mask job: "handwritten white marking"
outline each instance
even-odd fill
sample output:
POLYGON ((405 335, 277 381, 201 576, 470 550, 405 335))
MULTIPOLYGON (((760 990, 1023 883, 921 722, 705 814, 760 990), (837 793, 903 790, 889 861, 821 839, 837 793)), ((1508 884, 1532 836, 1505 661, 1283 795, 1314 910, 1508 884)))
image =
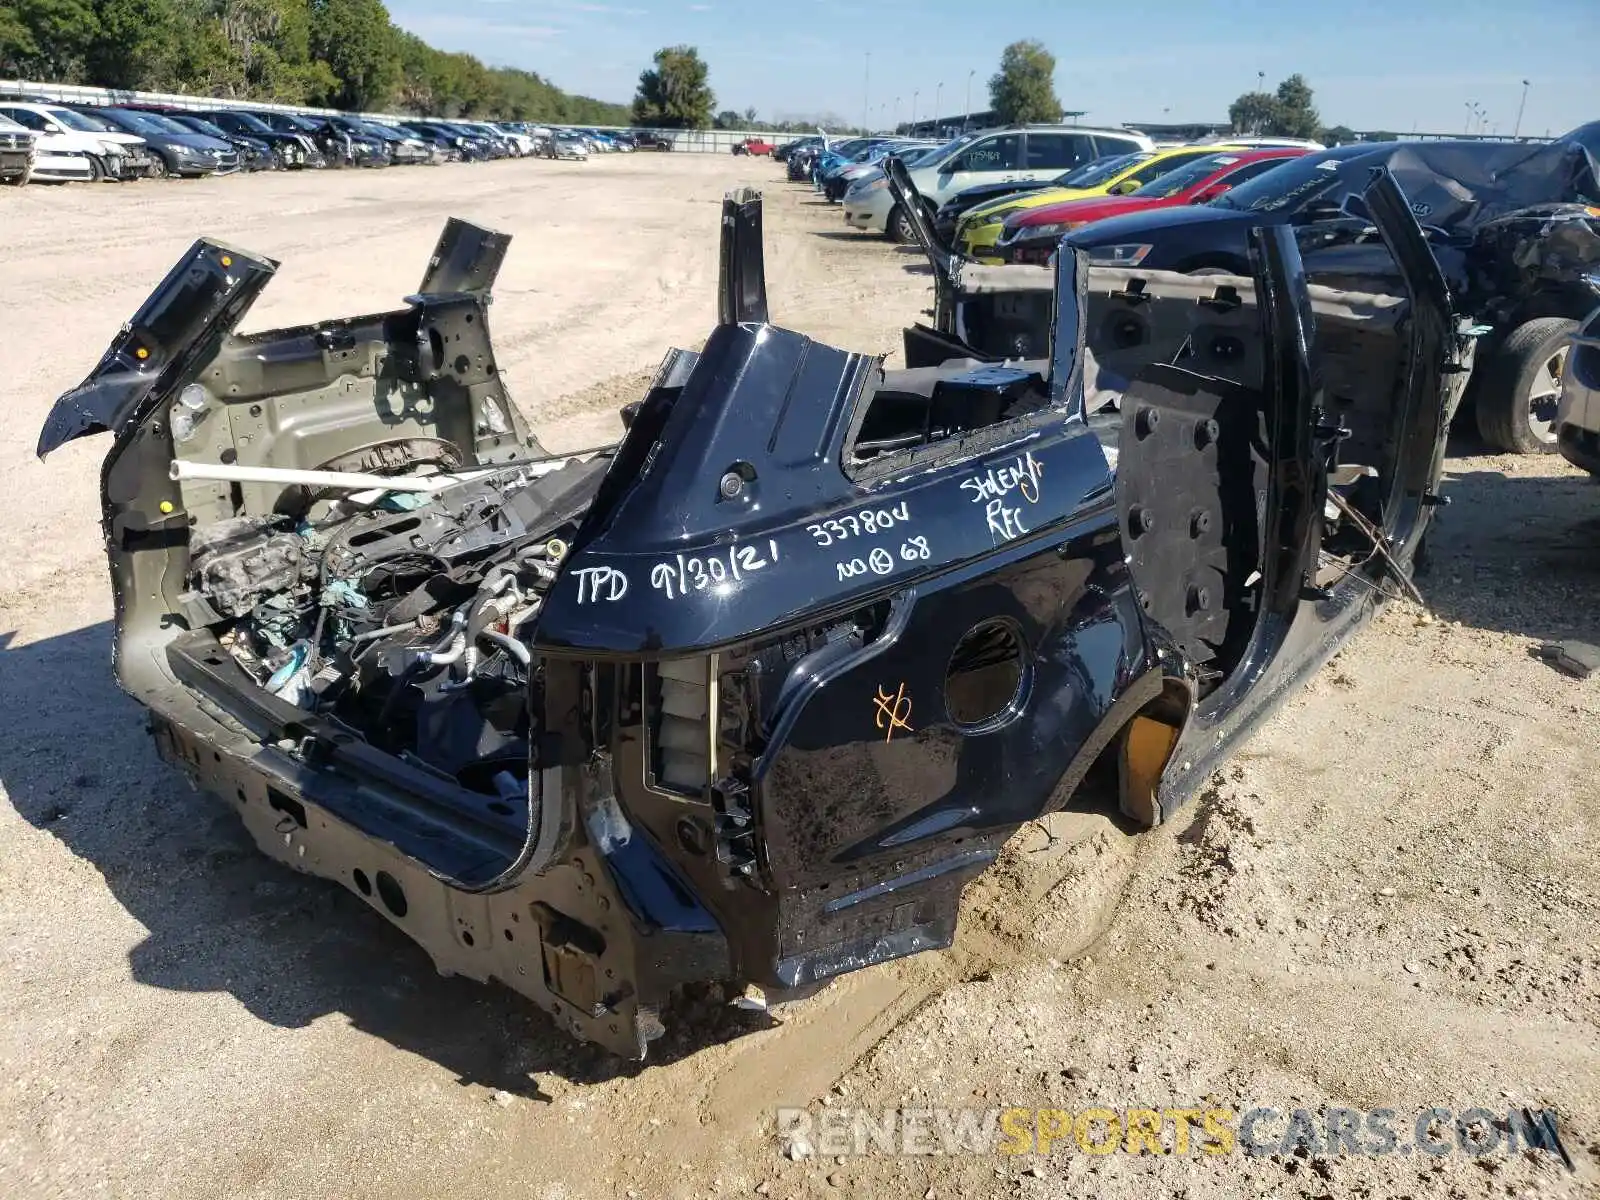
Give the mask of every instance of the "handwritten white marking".
POLYGON ((865 509, 806 526, 807 530, 821 548, 827 548, 836 542, 882 532, 910 520, 908 503, 903 502, 890 508, 865 509))
POLYGON ((628 593, 629 583, 627 575, 621 570, 608 566, 580 568, 574 572, 577 583, 579 605, 603 602, 618 602, 628 593))
POLYGON ((926 537, 918 535, 911 538, 900 546, 900 555, 903 560, 910 562, 921 560, 927 560, 931 554, 926 537))
MULTIPOLYGON (((881 577, 892 574, 897 567, 895 552, 884 546, 877 546, 864 556, 839 561, 835 564, 838 581, 844 582, 871 573, 881 577)), ((929 559, 931 554, 926 536, 917 535, 899 545, 898 555, 901 562, 912 563, 929 559)))
POLYGON ((993 539, 998 542, 1013 539, 1030 531, 1021 519, 1021 509, 1007 506, 1002 498, 990 500, 985 511, 987 527, 993 539))
POLYGON ((1040 483, 1043 472, 1042 466, 1030 451, 1016 458, 1013 463, 997 468, 991 468, 982 475, 976 475, 962 481, 961 488, 971 493, 973 502, 982 504, 1006 496, 1016 490, 1028 504, 1037 503, 1040 495, 1040 483))
POLYGON ((767 548, 770 557, 763 557, 759 547, 749 545, 728 547, 724 550, 700 555, 676 554, 674 560, 655 563, 650 569, 651 588, 664 593, 666 599, 680 599, 693 593, 731 583, 742 583, 747 575, 763 570, 778 560, 778 547, 775 539, 768 539, 767 548))
POLYGON ((995 543, 1013 539, 1030 531, 1023 519, 1024 508, 1020 505, 1006 504, 1006 500, 1014 493, 1030 507, 1039 501, 1043 466, 1029 451, 1018 457, 1010 464, 993 468, 962 481, 961 488, 972 495, 972 502, 985 505, 986 527, 995 543))

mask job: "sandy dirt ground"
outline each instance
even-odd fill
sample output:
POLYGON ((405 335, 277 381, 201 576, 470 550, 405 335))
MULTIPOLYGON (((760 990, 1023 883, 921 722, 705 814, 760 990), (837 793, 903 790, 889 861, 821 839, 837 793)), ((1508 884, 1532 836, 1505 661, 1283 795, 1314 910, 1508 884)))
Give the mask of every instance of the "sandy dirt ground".
POLYGON ((136 706, 114 690, 97 493, 103 439, 76 443, 42 466, 31 451, 50 401, 76 381, 193 236, 212 235, 281 259, 284 267, 247 323, 256 328, 391 306, 416 284, 444 216, 473 217, 516 236, 496 293, 495 335, 514 393, 543 438, 560 448, 600 441, 669 344, 696 346, 713 322, 718 198, 736 182, 767 184, 768 277, 777 321, 855 349, 886 352, 931 298, 925 266, 906 251, 846 233, 837 211, 780 182, 770 162, 639 154, 578 164, 519 163, 0 194, 0 316, 9 362, 0 382, 0 467, 11 502, 0 549, 0 1196, 222 1197, 1181 1196, 1557 1197, 1600 1194, 1600 682, 1563 678, 1529 652, 1551 637, 1600 638, 1600 490, 1558 462, 1454 456, 1425 586, 1429 610, 1393 607, 1286 706, 1173 825, 1138 835, 1092 815, 1026 830, 969 897, 957 947, 848 977, 775 1022, 731 1009, 713 994, 685 999, 650 1064, 624 1067, 571 1042, 509 991, 438 977, 423 954, 343 889, 287 872, 258 856, 231 815, 158 764, 136 706), (1049 1155, 804 1153, 826 1144, 776 1137, 776 1111, 942 1107, 1391 1109, 1403 1144, 1419 1110, 1555 1108, 1575 1173, 1549 1155, 1087 1155, 1069 1139, 1049 1155))

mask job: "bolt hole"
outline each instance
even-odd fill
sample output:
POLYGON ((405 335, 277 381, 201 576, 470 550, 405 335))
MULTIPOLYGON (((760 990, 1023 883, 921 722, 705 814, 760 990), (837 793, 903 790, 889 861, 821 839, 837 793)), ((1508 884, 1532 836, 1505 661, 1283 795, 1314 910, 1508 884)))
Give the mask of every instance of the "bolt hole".
POLYGON ((389 873, 381 871, 376 874, 376 889, 381 900, 390 913, 397 918, 404 918, 408 910, 407 900, 402 887, 389 873))
POLYGON ((473 935, 469 932, 464 931, 461 938, 466 946, 471 947, 475 944, 473 935))
POLYGON ((513 931, 508 928, 503 931, 505 940, 509 942, 514 941, 513 931))
POLYGON ((371 882, 365 872, 358 868, 353 871, 353 879, 358 889, 362 895, 370 897, 373 891, 371 882))

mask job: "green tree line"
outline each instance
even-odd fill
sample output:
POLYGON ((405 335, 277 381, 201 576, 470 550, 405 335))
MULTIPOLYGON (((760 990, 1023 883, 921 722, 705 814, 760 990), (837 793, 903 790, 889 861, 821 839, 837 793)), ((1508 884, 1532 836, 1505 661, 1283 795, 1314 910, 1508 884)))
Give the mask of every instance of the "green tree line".
MULTIPOLYGON (((1356 141, 1359 135, 1344 125, 1324 126, 1314 103, 1313 90, 1303 76, 1297 73, 1280 82, 1275 92, 1255 91, 1240 95, 1228 108, 1233 133, 1319 140, 1331 145, 1356 141)), ((1055 58, 1039 40, 1022 40, 1005 47, 999 69, 989 82, 992 111, 1005 123, 1053 122, 1062 119, 1062 107, 1054 89, 1055 58)), ((1395 134, 1367 134, 1367 140, 1394 140, 1395 134)))
POLYGON ((532 71, 488 67, 473 55, 440 51, 393 25, 383 0, 0 0, 0 77, 324 106, 355 110, 404 110, 424 116, 530 120, 582 124, 627 124, 629 107, 566 93, 532 71))

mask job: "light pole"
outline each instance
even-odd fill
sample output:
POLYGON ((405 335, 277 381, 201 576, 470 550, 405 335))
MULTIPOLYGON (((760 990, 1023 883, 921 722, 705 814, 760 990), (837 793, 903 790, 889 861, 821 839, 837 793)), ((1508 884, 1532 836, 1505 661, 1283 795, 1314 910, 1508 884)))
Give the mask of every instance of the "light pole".
POLYGON ((942 98, 942 80, 936 84, 936 96, 934 121, 936 122, 933 137, 938 138, 938 129, 937 122, 939 119, 939 115, 942 98))
POLYGON ((862 131, 864 135, 870 131, 870 50, 865 55, 864 90, 862 131))
POLYGON ((1520 131, 1520 124, 1522 119, 1530 81, 1527 79, 1522 80, 1522 92, 1512 137, 1517 137, 1520 131))
MULTIPOLYGON (((1258 79, 1258 95, 1265 94, 1265 83, 1264 85, 1265 72, 1259 69, 1257 73, 1258 79)), ((1262 116, 1258 114, 1253 132, 1259 135, 1263 129, 1263 121, 1262 116)))
POLYGON ((919 90, 914 90, 911 111, 910 127, 907 133, 911 136, 915 136, 918 98, 920 94, 919 90))
POLYGON ((1475 102, 1468 101, 1464 103, 1468 111, 1468 116, 1467 121, 1464 127, 1464 133, 1470 133, 1471 129, 1472 116, 1475 102))
POLYGON ((963 133, 967 132, 968 127, 970 123, 970 94, 972 81, 975 75, 975 70, 970 70, 967 79, 966 97, 964 111, 964 117, 962 129, 963 133))
POLYGON ((899 130, 899 119, 900 97, 896 96, 894 99, 894 107, 893 111, 894 121, 894 126, 891 132, 898 134, 899 130))

